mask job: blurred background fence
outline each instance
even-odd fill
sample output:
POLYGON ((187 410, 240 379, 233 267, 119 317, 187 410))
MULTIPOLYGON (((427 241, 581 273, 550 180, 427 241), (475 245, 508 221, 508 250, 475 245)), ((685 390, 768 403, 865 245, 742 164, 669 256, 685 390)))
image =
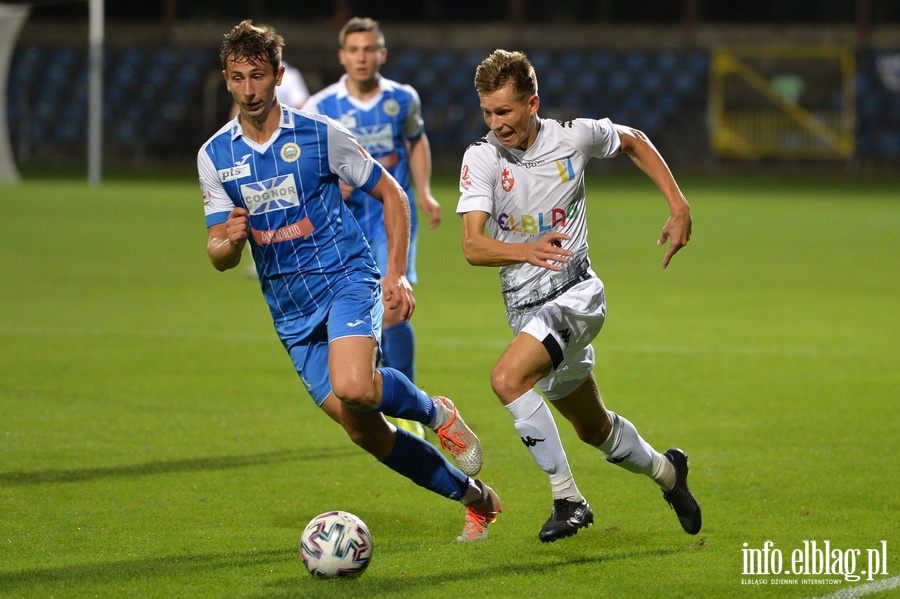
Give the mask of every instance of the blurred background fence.
MULTIPOLYGON (((682 168, 712 168, 724 162, 845 165, 849 168, 896 169, 900 161, 900 26, 885 26, 863 44, 854 25, 780 27, 727 24, 686 29, 683 24, 511 24, 403 23, 382 20, 390 52, 382 74, 415 87, 422 98, 426 126, 438 167, 455 168, 466 146, 486 133, 472 83, 475 66, 495 47, 524 50, 535 65, 539 78, 542 116, 564 119, 582 116, 609 118, 644 130, 673 165, 682 168), (735 58, 740 69, 714 68, 725 47, 736 42, 784 47, 786 39, 805 51, 836 52, 846 60, 825 74, 788 61, 782 69, 769 58, 735 58), (767 151, 734 151, 756 143, 750 134, 725 147, 721 141, 742 135, 740 125, 726 130, 727 97, 773 117, 756 125, 766 131, 767 151), (809 138, 813 147, 829 140, 843 149, 829 154, 796 152, 797 140, 809 138), (777 135, 779 126, 796 135, 777 135), (723 93, 718 84, 732 86, 723 93)), ((229 102, 216 52, 222 36, 235 22, 208 20, 169 23, 164 31, 158 23, 108 22, 104 53, 103 142, 105 163, 132 165, 193 161, 199 146, 228 119, 229 102)), ((84 19, 30 19, 23 29, 13 51, 7 93, 7 117, 11 144, 18 166, 82 163, 86 152, 88 101, 88 50, 84 19)), ((286 59, 301 70, 313 93, 343 74, 337 59, 337 26, 329 19, 312 25, 270 20, 287 38, 286 59)))

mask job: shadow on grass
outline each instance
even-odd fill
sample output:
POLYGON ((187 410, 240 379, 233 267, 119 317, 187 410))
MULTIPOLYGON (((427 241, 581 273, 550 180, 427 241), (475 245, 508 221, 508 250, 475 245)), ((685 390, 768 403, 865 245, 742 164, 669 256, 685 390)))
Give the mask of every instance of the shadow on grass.
POLYGON ((210 471, 249 467, 280 462, 319 460, 341 458, 361 454, 360 450, 352 447, 330 449, 322 448, 302 450, 290 450, 246 455, 222 456, 165 461, 157 461, 138 464, 66 470, 39 470, 28 472, 0 472, 0 486, 21 486, 79 482, 118 477, 132 477, 167 473, 193 471, 210 471))
MULTIPOLYGON (((505 564, 479 568, 467 567, 463 570, 450 573, 444 571, 430 575, 389 578, 378 578, 363 576, 357 579, 342 579, 314 580, 308 576, 309 586, 321 585, 314 593, 318 597, 392 596, 425 597, 439 589, 446 589, 447 584, 464 583, 473 595, 496 596, 496 582, 519 573, 529 576, 546 576, 548 581, 561 569, 573 566, 595 566, 607 562, 674 555, 680 553, 681 549, 664 549, 660 548, 619 552, 612 554, 562 558, 542 563, 526 562, 513 565, 505 564)), ((280 580, 269 585, 264 594, 266 599, 297 598, 304 591, 310 592, 306 585, 302 588, 294 581, 280 580)))
POLYGON ((184 555, 125 561, 109 561, 97 563, 46 568, 34 568, 0 574, 0 589, 6 592, 63 587, 72 590, 80 587, 106 583, 137 581, 147 585, 153 577, 188 580, 196 578, 198 570, 237 569, 247 567, 256 567, 287 562, 297 559, 295 551, 287 549, 227 554, 184 555))
POLYGON ((543 563, 522 563, 512 570, 508 564, 477 568, 468 567, 452 573, 442 572, 423 576, 382 578, 367 576, 355 579, 316 580, 309 576, 300 565, 295 550, 285 549, 224 554, 184 555, 43 568, 32 568, 0 574, 0 588, 7 592, 27 592, 39 589, 65 588, 71 590, 116 582, 122 588, 151 585, 154 578, 164 578, 170 581, 180 580, 182 591, 184 581, 197 580, 199 571, 254 569, 297 561, 297 578, 279 578, 265 585, 262 595, 270 599, 295 598, 314 587, 316 595, 321 597, 388 596, 424 596, 449 584, 463 582, 475 592, 481 587, 518 572, 529 575, 552 576, 561 569, 573 566, 595 566, 606 562, 673 555, 680 551, 675 549, 656 549, 619 552, 605 556, 586 556, 559 559, 543 563))

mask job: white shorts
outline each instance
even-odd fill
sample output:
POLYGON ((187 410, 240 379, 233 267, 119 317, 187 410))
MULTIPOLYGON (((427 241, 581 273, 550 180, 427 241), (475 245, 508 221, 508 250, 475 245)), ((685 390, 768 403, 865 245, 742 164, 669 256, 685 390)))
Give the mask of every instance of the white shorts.
POLYGON ((525 311, 507 311, 508 321, 515 334, 526 333, 534 337, 546 347, 553 363, 554 370, 538 382, 537 386, 548 400, 556 400, 567 396, 591 376, 595 362, 595 355, 591 342, 599 333, 605 321, 606 305, 603 282, 597 276, 592 276, 538 307, 525 311))

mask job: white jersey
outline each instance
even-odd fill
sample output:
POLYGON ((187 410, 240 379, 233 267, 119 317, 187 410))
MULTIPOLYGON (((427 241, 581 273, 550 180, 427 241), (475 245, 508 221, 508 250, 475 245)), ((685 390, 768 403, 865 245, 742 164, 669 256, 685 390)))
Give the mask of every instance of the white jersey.
POLYGON ((276 96, 279 102, 287 105, 293 108, 300 108, 310 96, 309 90, 301 73, 298 69, 282 61, 280 65, 285 67, 281 83, 276 89, 276 96))
POLYGON ((503 148, 492 132, 468 148, 464 155, 460 181, 460 197, 457 214, 480 210, 489 214, 488 229, 492 238, 509 243, 533 242, 550 232, 560 232, 571 236, 562 246, 575 253, 560 273, 526 263, 503 266, 500 270, 503 297, 508 310, 525 310, 542 304, 578 282, 592 275, 588 253, 584 172, 588 162, 592 157, 603 158, 615 156, 620 148, 618 133, 610 120, 579 119, 568 121, 539 119, 540 127, 534 144, 525 152, 503 148))

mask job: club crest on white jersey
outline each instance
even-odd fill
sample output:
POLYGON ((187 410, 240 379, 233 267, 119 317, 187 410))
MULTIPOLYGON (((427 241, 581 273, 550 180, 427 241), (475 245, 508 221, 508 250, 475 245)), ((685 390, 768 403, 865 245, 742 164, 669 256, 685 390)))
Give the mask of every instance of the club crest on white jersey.
POLYGON ((261 214, 273 211, 282 210, 300 205, 300 200, 293 173, 273 178, 247 184, 241 186, 241 193, 247 208, 251 215, 261 214))

